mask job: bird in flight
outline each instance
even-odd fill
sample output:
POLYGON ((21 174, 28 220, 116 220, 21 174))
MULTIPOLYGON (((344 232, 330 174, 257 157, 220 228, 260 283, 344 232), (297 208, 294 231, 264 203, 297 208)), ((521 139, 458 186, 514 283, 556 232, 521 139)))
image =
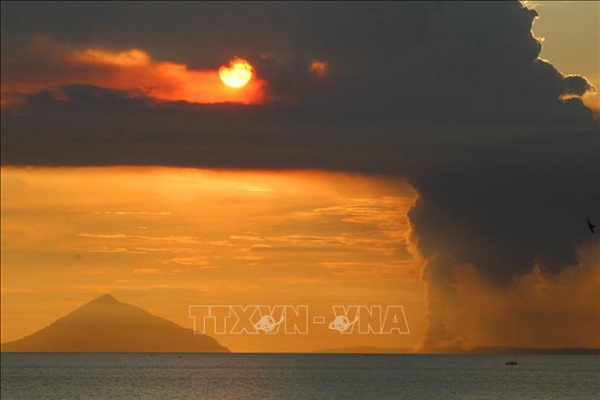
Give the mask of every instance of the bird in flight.
POLYGON ((595 227, 596 229, 597 225, 594 225, 588 218, 587 223, 588 227, 591 232, 594 233, 595 231, 595 227))

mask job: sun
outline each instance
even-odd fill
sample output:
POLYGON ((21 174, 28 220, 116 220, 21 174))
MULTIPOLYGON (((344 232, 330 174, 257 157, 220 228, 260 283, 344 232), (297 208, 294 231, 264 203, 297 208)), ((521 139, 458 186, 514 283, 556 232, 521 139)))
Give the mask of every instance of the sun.
POLYGON ((232 88, 240 88, 246 85, 251 79, 253 75, 253 69, 249 62, 244 59, 238 58, 233 58, 228 64, 224 65, 219 68, 219 76, 224 84, 232 88))

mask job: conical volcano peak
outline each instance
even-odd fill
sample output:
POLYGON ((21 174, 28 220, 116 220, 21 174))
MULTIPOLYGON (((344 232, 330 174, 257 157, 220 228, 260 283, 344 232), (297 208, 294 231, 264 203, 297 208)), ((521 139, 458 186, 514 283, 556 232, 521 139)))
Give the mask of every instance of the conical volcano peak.
POLYGON ((122 305, 126 305, 117 299, 111 294, 107 293, 96 298, 83 305, 82 308, 85 308, 90 306, 99 307, 104 307, 122 305))
POLYGON ((67 352, 71 351, 84 352, 228 352, 229 350, 210 337, 202 334, 195 334, 193 330, 180 326, 175 323, 152 314, 139 307, 119 301, 110 294, 104 294, 83 305, 44 328, 30 335, 12 342, 2 344, 1 351, 50 352, 67 352))
POLYGON ((109 293, 102 295, 91 301, 91 302, 106 303, 120 303, 120 301, 118 300, 113 296, 109 293))

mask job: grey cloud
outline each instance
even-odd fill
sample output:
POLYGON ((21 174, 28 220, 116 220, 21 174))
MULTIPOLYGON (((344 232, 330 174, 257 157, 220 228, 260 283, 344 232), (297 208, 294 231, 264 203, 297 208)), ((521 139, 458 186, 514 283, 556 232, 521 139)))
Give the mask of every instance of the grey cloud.
POLYGON ((563 93, 567 95, 572 95, 581 96, 596 89, 590 84, 588 80, 583 77, 579 76, 571 75, 572 76, 567 76, 563 79, 565 87, 563 93))

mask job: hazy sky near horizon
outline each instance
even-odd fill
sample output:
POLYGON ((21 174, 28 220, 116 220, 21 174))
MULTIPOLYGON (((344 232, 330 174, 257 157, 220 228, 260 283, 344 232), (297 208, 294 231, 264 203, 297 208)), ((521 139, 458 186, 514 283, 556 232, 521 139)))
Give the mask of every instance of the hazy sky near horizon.
POLYGON ((600 199, 594 182, 600 181, 598 119, 599 47, 598 2, 504 2, 198 3, 2 2, 2 160, 2 341, 15 339, 47 324, 95 296, 107 293, 189 327, 188 304, 308 303, 318 309, 334 304, 403 304, 406 308, 411 335, 338 337, 323 331, 306 342, 284 337, 271 342, 243 337, 224 337, 221 343, 239 351, 303 351, 340 346, 418 347, 495 345, 600 347, 600 304, 593 299, 600 286, 600 245, 587 229, 585 219, 600 221, 600 199), (236 57, 246 59, 254 71, 248 84, 235 89, 222 83, 218 69, 236 57))

